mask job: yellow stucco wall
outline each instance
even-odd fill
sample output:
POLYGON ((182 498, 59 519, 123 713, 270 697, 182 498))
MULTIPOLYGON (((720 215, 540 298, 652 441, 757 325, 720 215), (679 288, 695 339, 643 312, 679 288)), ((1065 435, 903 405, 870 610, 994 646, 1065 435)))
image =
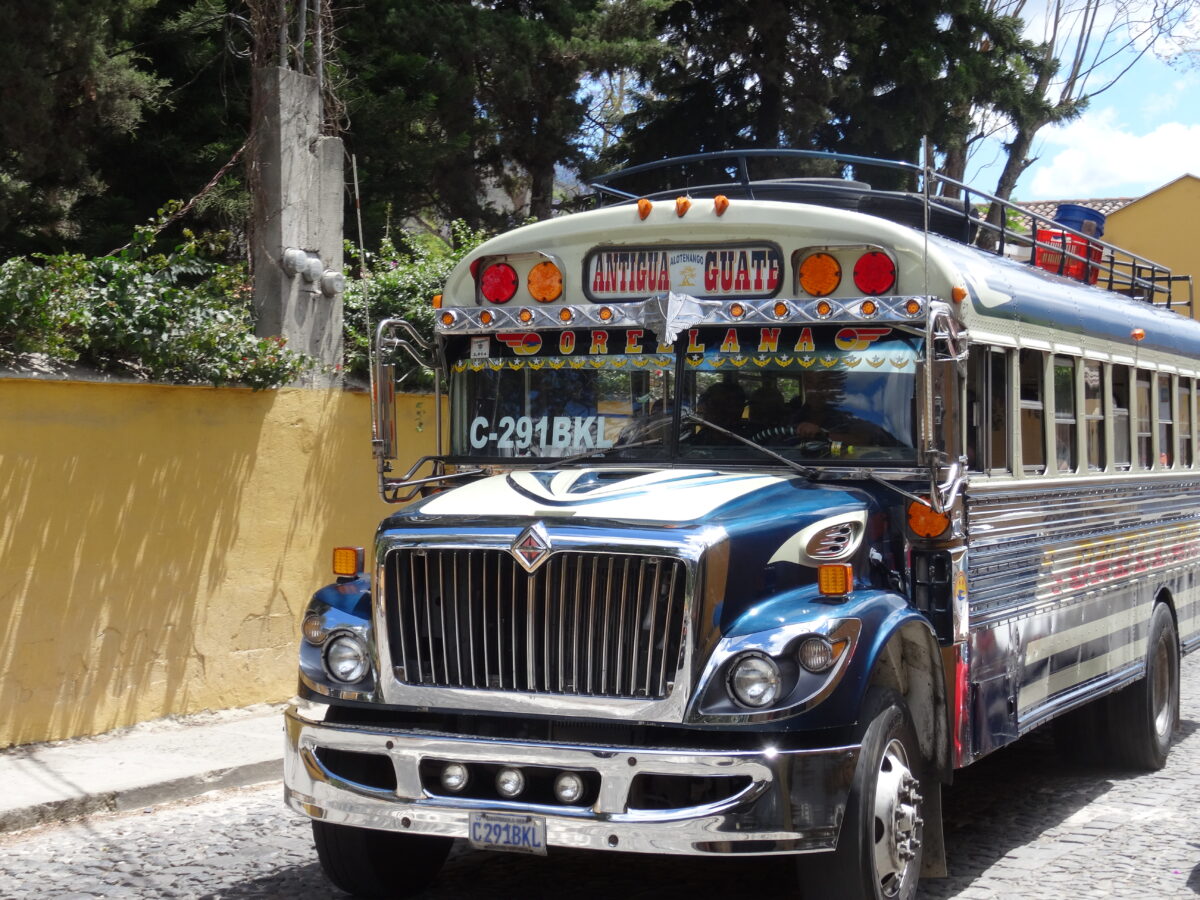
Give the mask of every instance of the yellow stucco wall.
MULTIPOLYGON (((1200 266, 1200 179, 1193 175, 1185 175, 1109 215, 1106 222, 1104 240, 1166 266, 1176 275, 1191 275, 1197 296, 1191 314, 1200 319, 1200 266)), ((1186 301, 1186 286, 1176 288, 1176 298, 1186 301)))
MULTIPOLYGON (((330 549, 337 545, 369 545, 376 525, 391 507, 378 498, 370 449, 370 409, 366 395, 336 391, 270 391, 3 379, 0 390, 0 746, 98 733, 154 717, 282 700, 295 691, 297 622, 313 589, 328 581, 330 549)), ((412 458, 434 451, 434 399, 415 395, 398 397, 398 440, 412 458)))

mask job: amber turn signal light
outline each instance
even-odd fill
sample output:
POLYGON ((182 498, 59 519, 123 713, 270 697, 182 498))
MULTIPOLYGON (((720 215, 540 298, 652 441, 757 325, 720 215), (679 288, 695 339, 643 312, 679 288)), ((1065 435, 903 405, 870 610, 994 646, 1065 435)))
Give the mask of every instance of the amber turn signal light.
POLYGON ((365 555, 363 547, 338 547, 333 549, 332 564, 333 573, 340 577, 352 577, 363 571, 365 560, 365 555))
POLYGON ((817 568, 817 580, 819 592, 826 596, 840 596, 848 594, 853 590, 853 580, 852 567, 848 564, 823 564, 817 568))
POLYGON ((949 517, 944 513, 938 513, 928 505, 924 503, 913 501, 908 506, 907 513, 908 525, 913 534, 923 538, 935 538, 945 533, 948 529, 950 524, 949 517))

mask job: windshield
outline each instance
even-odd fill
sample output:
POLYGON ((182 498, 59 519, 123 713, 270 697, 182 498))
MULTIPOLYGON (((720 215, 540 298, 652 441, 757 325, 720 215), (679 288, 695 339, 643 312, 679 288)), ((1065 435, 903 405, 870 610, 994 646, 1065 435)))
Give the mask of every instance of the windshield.
POLYGON ((472 458, 558 458, 601 453, 616 459, 765 461, 765 455, 724 432, 732 432, 802 463, 868 464, 880 461, 915 463, 915 374, 922 340, 896 329, 834 326, 758 327, 700 327, 684 333, 675 346, 660 346, 641 329, 584 329, 556 332, 502 334, 453 340, 446 346, 452 363, 452 454, 472 458), (714 428, 683 414, 687 413, 720 427, 714 428))

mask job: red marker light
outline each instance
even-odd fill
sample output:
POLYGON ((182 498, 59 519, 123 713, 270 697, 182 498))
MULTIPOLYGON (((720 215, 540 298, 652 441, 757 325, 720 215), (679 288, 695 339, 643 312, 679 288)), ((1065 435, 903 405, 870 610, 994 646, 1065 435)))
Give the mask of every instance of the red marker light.
POLYGON ((880 295, 891 289, 896 282, 896 270, 894 262, 888 255, 880 251, 869 251, 861 256, 855 264, 853 272, 853 277, 856 287, 865 294, 880 295))
POLYGON ((481 292, 484 298, 490 302, 498 304, 508 302, 515 294, 518 283, 517 275, 513 267, 505 263, 495 263, 483 270, 481 282, 481 292))

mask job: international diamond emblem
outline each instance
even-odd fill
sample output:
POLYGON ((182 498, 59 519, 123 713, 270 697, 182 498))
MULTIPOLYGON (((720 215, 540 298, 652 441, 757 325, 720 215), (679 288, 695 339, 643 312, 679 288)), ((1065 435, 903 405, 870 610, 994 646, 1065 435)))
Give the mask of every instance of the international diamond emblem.
POLYGON ((524 529, 511 546, 510 551, 526 571, 531 573, 550 555, 551 547, 549 538, 542 523, 537 522, 524 529))

